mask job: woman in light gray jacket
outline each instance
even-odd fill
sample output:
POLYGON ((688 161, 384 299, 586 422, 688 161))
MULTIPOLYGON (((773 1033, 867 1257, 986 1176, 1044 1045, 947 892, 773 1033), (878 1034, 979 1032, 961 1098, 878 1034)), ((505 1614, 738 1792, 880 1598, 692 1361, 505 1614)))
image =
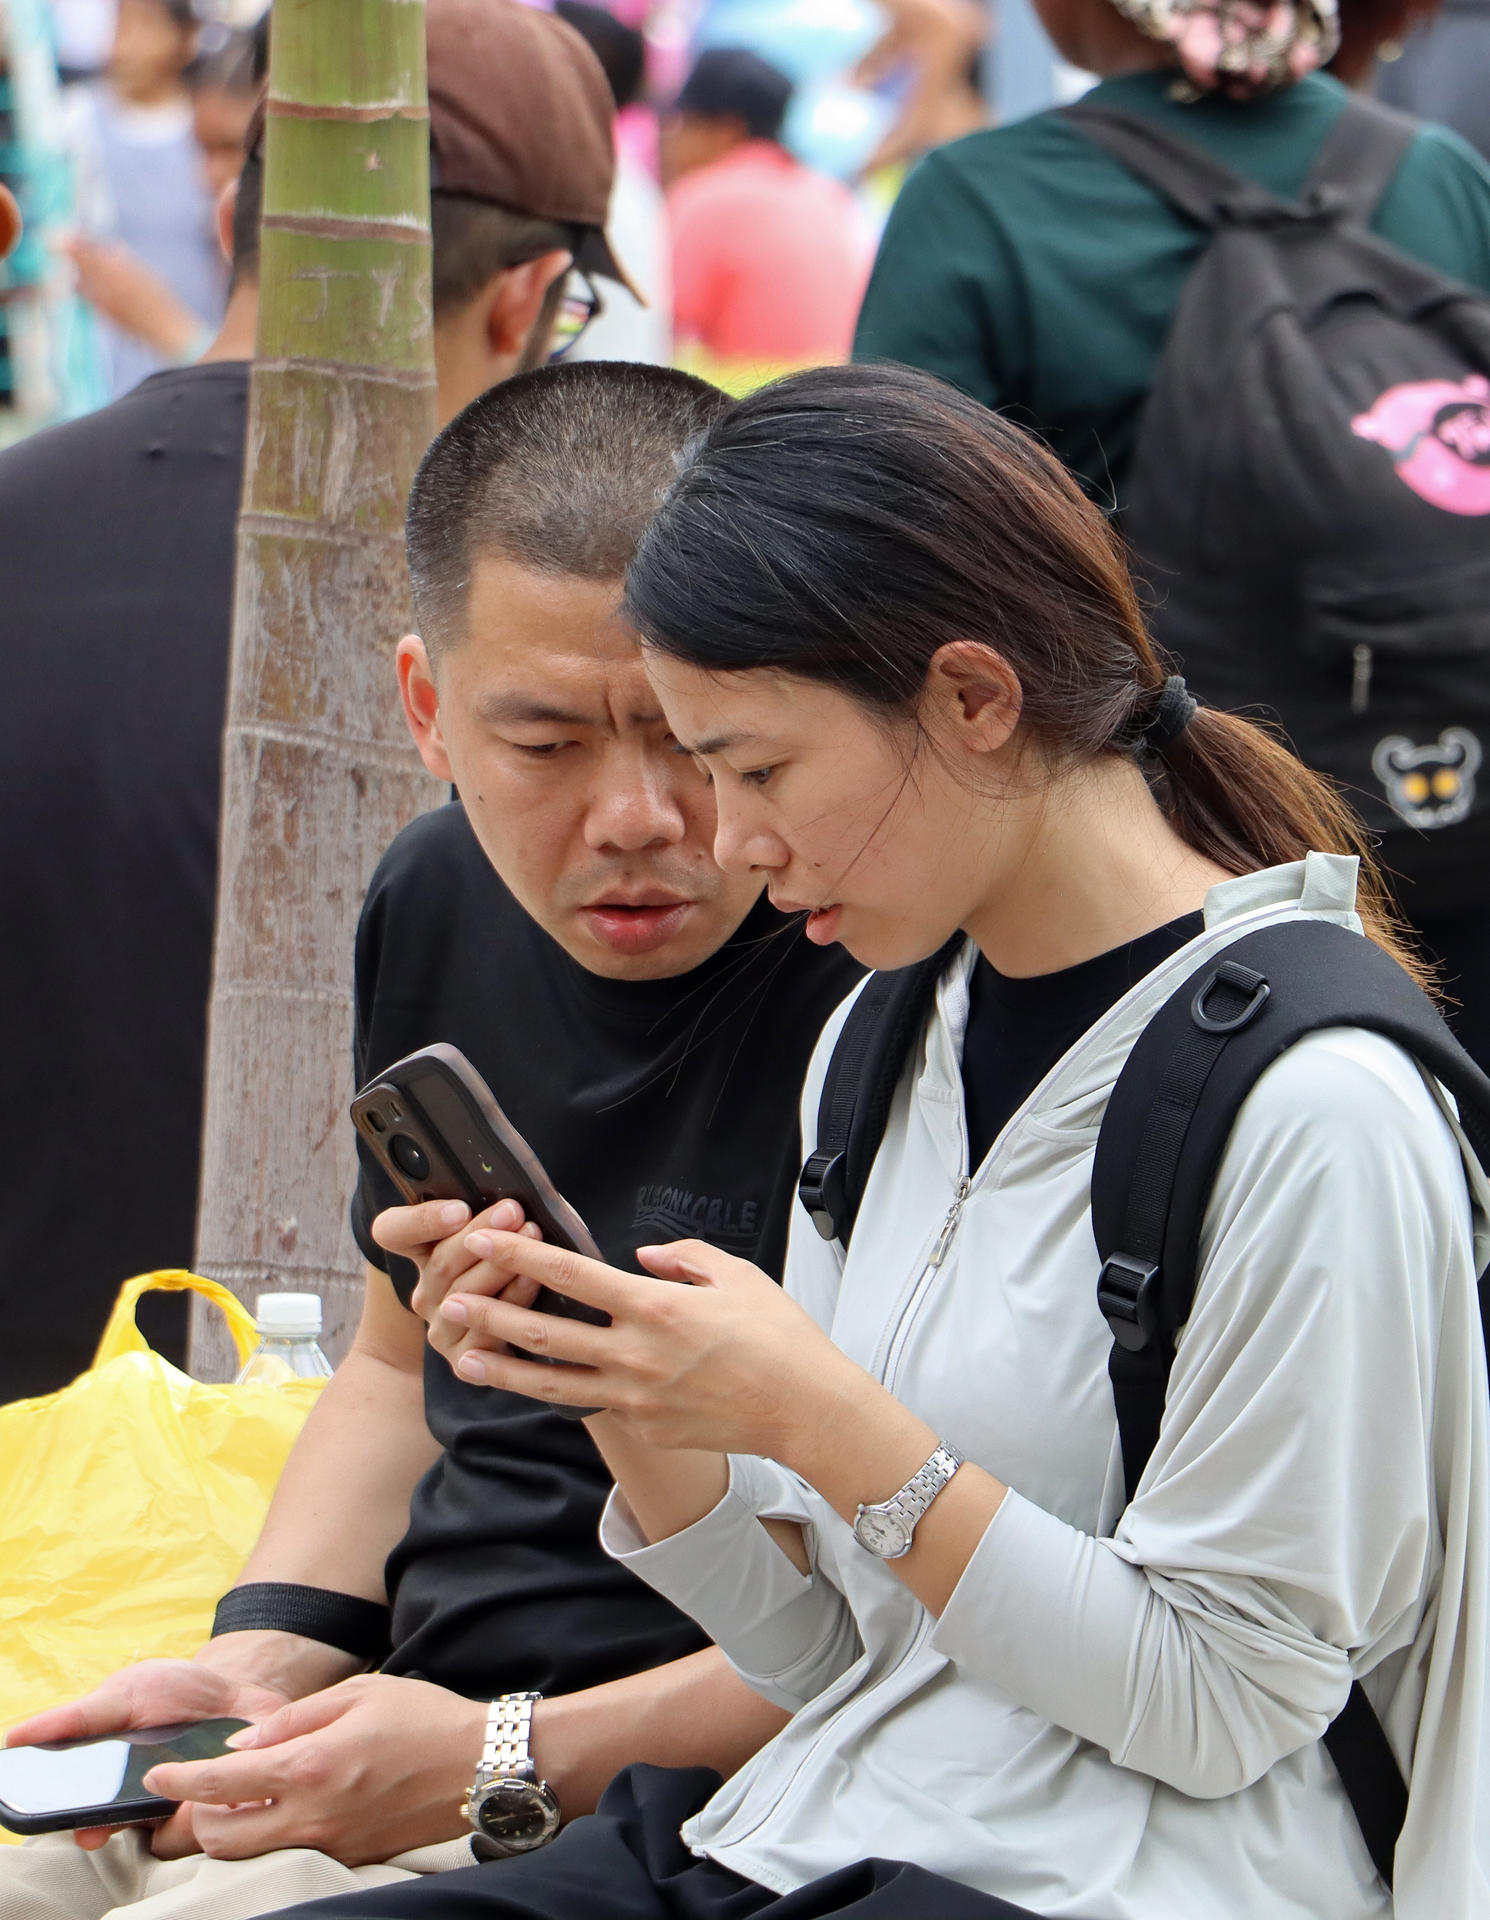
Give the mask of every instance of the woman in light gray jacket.
MULTIPOLYGON (((1151 651, 1120 551, 1097 512, 1033 440, 923 375, 864 367, 802 374, 739 404, 696 448, 637 558, 627 595, 670 726, 716 783, 720 864, 755 870, 813 938, 893 969, 966 935, 900 1082, 847 1256, 798 1220, 784 1286, 698 1241, 638 1250, 646 1275, 623 1274, 484 1224, 422 1251, 432 1292, 454 1284, 434 1331, 464 1378, 604 1410, 589 1425, 619 1484, 603 1529, 608 1548, 696 1616, 752 1685, 793 1713, 787 1728, 721 1789, 636 1768, 549 1852, 324 1911, 543 1916, 621 1914, 959 1913, 965 1889, 1010 1912, 1095 1920, 1464 1920, 1487 1913, 1487 1398, 1473 1239, 1488 1200, 1444 1097, 1394 1044, 1351 1028, 1311 1034, 1268 1069, 1241 1109, 1207 1209, 1194 1311, 1181 1336, 1156 1452, 1126 1509, 1088 1204, 1093 1147, 1111 1085, 1147 1019, 1200 963, 1255 927, 1304 915, 1347 926, 1401 957, 1378 883, 1339 802, 1247 721, 1193 707, 1151 651), (1320 1736, 1362 1679, 1411 1786, 1392 1894, 1377 1876, 1320 1736), (885 1879, 863 1905, 867 1859, 908 1861, 960 1884, 943 1901, 885 1879), (606 1328, 529 1312, 539 1280, 611 1314, 606 1328)), ((802 1108, 808 1148, 839 1014, 821 1042, 802 1108)))

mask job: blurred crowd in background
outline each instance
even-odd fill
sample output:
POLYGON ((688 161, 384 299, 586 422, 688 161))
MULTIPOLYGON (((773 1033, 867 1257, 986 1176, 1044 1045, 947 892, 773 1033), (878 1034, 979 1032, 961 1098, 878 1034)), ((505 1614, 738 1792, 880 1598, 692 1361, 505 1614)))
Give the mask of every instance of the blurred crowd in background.
MULTIPOLYGON (((577 354, 681 364, 740 392, 788 369, 847 358, 877 239, 909 167, 925 152, 980 127, 1078 97, 1093 78, 1056 55, 1025 0, 614 0, 553 0, 600 57, 616 98, 619 165, 609 227, 636 291, 578 289, 580 304, 595 309, 577 354)), ((0 445, 108 402, 160 367, 192 362, 221 322, 229 279, 214 216, 221 189, 237 175, 245 129, 267 69, 267 14, 259 0, 0 0, 0 174, 26 213, 25 239, 0 274, 0 445)), ((1380 6, 1380 32, 1362 19, 1369 49, 1341 48, 1383 99, 1449 124, 1490 153, 1490 0, 1380 6)))

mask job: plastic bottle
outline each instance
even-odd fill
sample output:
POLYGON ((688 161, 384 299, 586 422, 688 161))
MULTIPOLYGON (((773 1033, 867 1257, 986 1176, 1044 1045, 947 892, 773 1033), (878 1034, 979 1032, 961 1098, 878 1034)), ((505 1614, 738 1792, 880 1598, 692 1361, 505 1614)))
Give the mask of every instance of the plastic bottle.
POLYGON ((255 1320, 260 1342, 237 1377, 237 1384, 252 1382, 280 1383, 295 1378, 326 1378, 334 1371, 317 1341, 322 1327, 322 1301, 315 1293, 265 1293, 257 1297, 255 1320))

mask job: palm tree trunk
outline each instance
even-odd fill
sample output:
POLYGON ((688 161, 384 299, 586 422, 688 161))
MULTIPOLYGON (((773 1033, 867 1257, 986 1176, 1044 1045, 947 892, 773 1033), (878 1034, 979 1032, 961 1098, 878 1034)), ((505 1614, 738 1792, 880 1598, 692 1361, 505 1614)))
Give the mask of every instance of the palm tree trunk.
MULTIPOLYGON (((356 1319, 361 1261, 346 1222, 355 1164, 350 1122, 352 936, 373 865, 399 828, 439 796, 409 744, 396 701, 392 649, 410 624, 402 525, 407 490, 435 423, 430 290, 428 126, 423 0, 274 0, 258 322, 250 405, 224 758, 218 899, 197 1266, 247 1298, 262 1287, 321 1292, 330 1349, 341 1351, 356 1319)), ((193 1325, 193 1369, 220 1377, 232 1363, 223 1338, 204 1315, 193 1325)))

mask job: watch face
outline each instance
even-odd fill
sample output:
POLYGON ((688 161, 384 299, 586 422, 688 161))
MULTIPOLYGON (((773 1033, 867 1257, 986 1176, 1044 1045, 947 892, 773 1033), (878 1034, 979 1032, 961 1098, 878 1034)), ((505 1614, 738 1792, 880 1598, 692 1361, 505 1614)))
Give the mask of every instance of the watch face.
POLYGON ((529 1851, 543 1845, 554 1836, 560 1823, 560 1811, 553 1793, 542 1783, 515 1779, 499 1779, 482 1788, 475 1802, 475 1821, 482 1835, 504 1850, 513 1853, 529 1851))
POLYGON ((908 1548, 910 1537, 905 1525, 890 1515, 871 1508, 861 1508, 855 1522, 854 1532, 861 1545, 881 1558, 897 1557, 908 1548))

